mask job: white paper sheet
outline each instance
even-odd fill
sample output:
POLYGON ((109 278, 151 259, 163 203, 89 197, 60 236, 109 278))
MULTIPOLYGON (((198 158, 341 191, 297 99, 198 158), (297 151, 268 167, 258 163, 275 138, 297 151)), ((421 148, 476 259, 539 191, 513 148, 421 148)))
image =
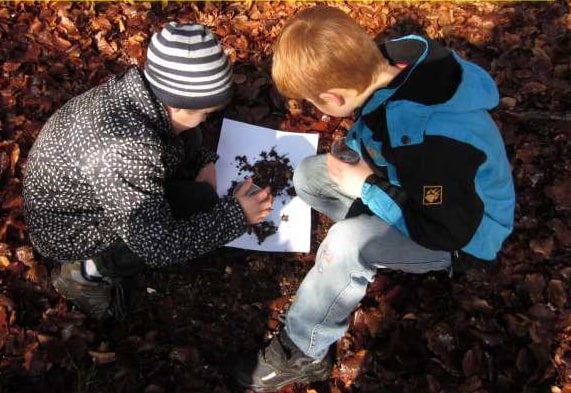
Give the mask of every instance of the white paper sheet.
MULTIPOLYGON (((239 164, 236 160, 236 156, 247 156, 248 162, 252 165, 261 159, 260 155, 262 151, 269 152, 273 147, 278 155, 286 155, 290 160, 290 164, 294 169, 304 157, 316 154, 319 134, 311 134, 280 131, 248 124, 224 118, 222 126, 217 152, 220 157, 216 164, 218 194, 222 196, 227 195, 229 189, 232 185, 232 181, 240 181, 251 174, 247 173, 239 174, 239 164)), ((309 252, 310 248, 311 226, 311 216, 310 207, 298 197, 278 196, 274 200, 272 213, 265 219, 273 222, 278 228, 277 233, 267 237, 259 244, 255 234, 245 234, 231 242, 226 246, 261 251, 286 252, 309 252), (287 216, 287 221, 282 220, 281 216, 287 216)))

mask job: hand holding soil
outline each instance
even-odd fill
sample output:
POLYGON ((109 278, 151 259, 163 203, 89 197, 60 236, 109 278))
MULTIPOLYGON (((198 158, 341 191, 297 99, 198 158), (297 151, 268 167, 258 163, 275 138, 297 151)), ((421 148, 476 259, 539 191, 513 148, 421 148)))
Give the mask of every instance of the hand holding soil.
MULTIPOLYGON (((255 233, 260 245, 267 237, 276 233, 279 227, 272 221, 262 221, 271 212, 271 202, 269 210, 260 210, 258 213, 254 212, 250 220, 246 211, 245 205, 249 199, 244 199, 245 203, 239 199, 239 195, 244 198, 242 194, 249 195, 252 187, 264 187, 263 192, 267 191, 272 203, 275 196, 295 196, 295 190, 291 183, 293 175, 293 169, 289 159, 284 155, 279 155, 273 147, 269 152, 263 151, 261 152, 257 161, 251 164, 246 156, 239 156, 235 157, 239 174, 246 172, 250 173, 252 176, 243 182, 234 181, 228 191, 228 195, 234 195, 238 200, 247 215, 248 222, 251 226, 248 229, 247 234, 255 233)), ((260 203, 268 202, 265 200, 260 203)))

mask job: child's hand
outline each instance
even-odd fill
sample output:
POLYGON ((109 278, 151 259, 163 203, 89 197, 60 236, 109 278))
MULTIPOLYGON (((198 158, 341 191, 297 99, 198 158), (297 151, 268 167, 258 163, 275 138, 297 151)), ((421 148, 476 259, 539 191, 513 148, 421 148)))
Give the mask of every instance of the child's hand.
POLYGON ((216 192, 216 172, 214 163, 209 163, 201 169, 195 179, 196 182, 205 182, 211 185, 216 192))
POLYGON ((360 160, 356 163, 350 164, 336 158, 330 154, 327 154, 327 163, 328 173, 331 179, 336 182, 344 194, 356 198, 360 198, 363 185, 367 177, 373 172, 364 160, 360 160))
POLYGON ((272 210, 273 199, 269 186, 252 195, 248 195, 248 192, 253 183, 252 178, 249 178, 244 181, 240 187, 235 193, 234 195, 245 213, 248 224, 252 225, 260 223, 272 210))

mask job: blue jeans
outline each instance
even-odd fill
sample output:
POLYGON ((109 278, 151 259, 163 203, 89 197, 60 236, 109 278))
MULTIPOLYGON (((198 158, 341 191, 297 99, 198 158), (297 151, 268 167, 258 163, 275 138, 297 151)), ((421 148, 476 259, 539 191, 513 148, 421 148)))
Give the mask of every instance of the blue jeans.
POLYGON ((331 218, 335 222, 317 251, 315 264, 306 276, 297 291, 295 299, 286 316, 285 329, 289 337, 307 356, 317 359, 323 358, 331 345, 343 336, 348 327, 348 318, 365 295, 368 283, 373 282, 377 269, 389 269, 412 273, 425 273, 430 271, 450 269, 451 260, 450 252, 429 250, 419 245, 374 215, 363 214, 348 218, 344 218, 355 200, 343 194, 337 185, 329 178, 324 154, 306 158, 296 169, 293 177, 296 193, 313 208, 331 218))

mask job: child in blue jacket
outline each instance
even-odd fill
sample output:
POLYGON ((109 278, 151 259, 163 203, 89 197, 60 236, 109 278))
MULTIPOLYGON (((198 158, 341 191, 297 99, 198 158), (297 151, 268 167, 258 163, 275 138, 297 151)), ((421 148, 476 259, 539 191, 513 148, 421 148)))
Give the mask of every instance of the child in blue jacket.
POLYGON ((304 279, 286 316, 284 330, 275 336, 267 348, 235 370, 234 375, 241 384, 257 391, 273 391, 293 382, 309 382, 327 378, 331 369, 330 346, 343 336, 348 326, 349 316, 364 296, 378 269, 389 269, 415 273, 450 269, 453 258, 465 258, 492 261, 513 228, 515 198, 511 170, 501 136, 488 111, 498 104, 498 92, 493 80, 484 70, 431 40, 413 35, 389 41, 379 47, 360 26, 342 11, 331 7, 319 6, 299 12, 284 28, 275 47, 272 74, 279 91, 287 97, 308 100, 324 113, 336 117, 355 115, 355 123, 348 132, 346 144, 361 157, 357 163, 346 163, 327 153, 307 158, 295 169, 294 184, 298 195, 315 209, 336 221, 318 249, 314 266, 304 279))

